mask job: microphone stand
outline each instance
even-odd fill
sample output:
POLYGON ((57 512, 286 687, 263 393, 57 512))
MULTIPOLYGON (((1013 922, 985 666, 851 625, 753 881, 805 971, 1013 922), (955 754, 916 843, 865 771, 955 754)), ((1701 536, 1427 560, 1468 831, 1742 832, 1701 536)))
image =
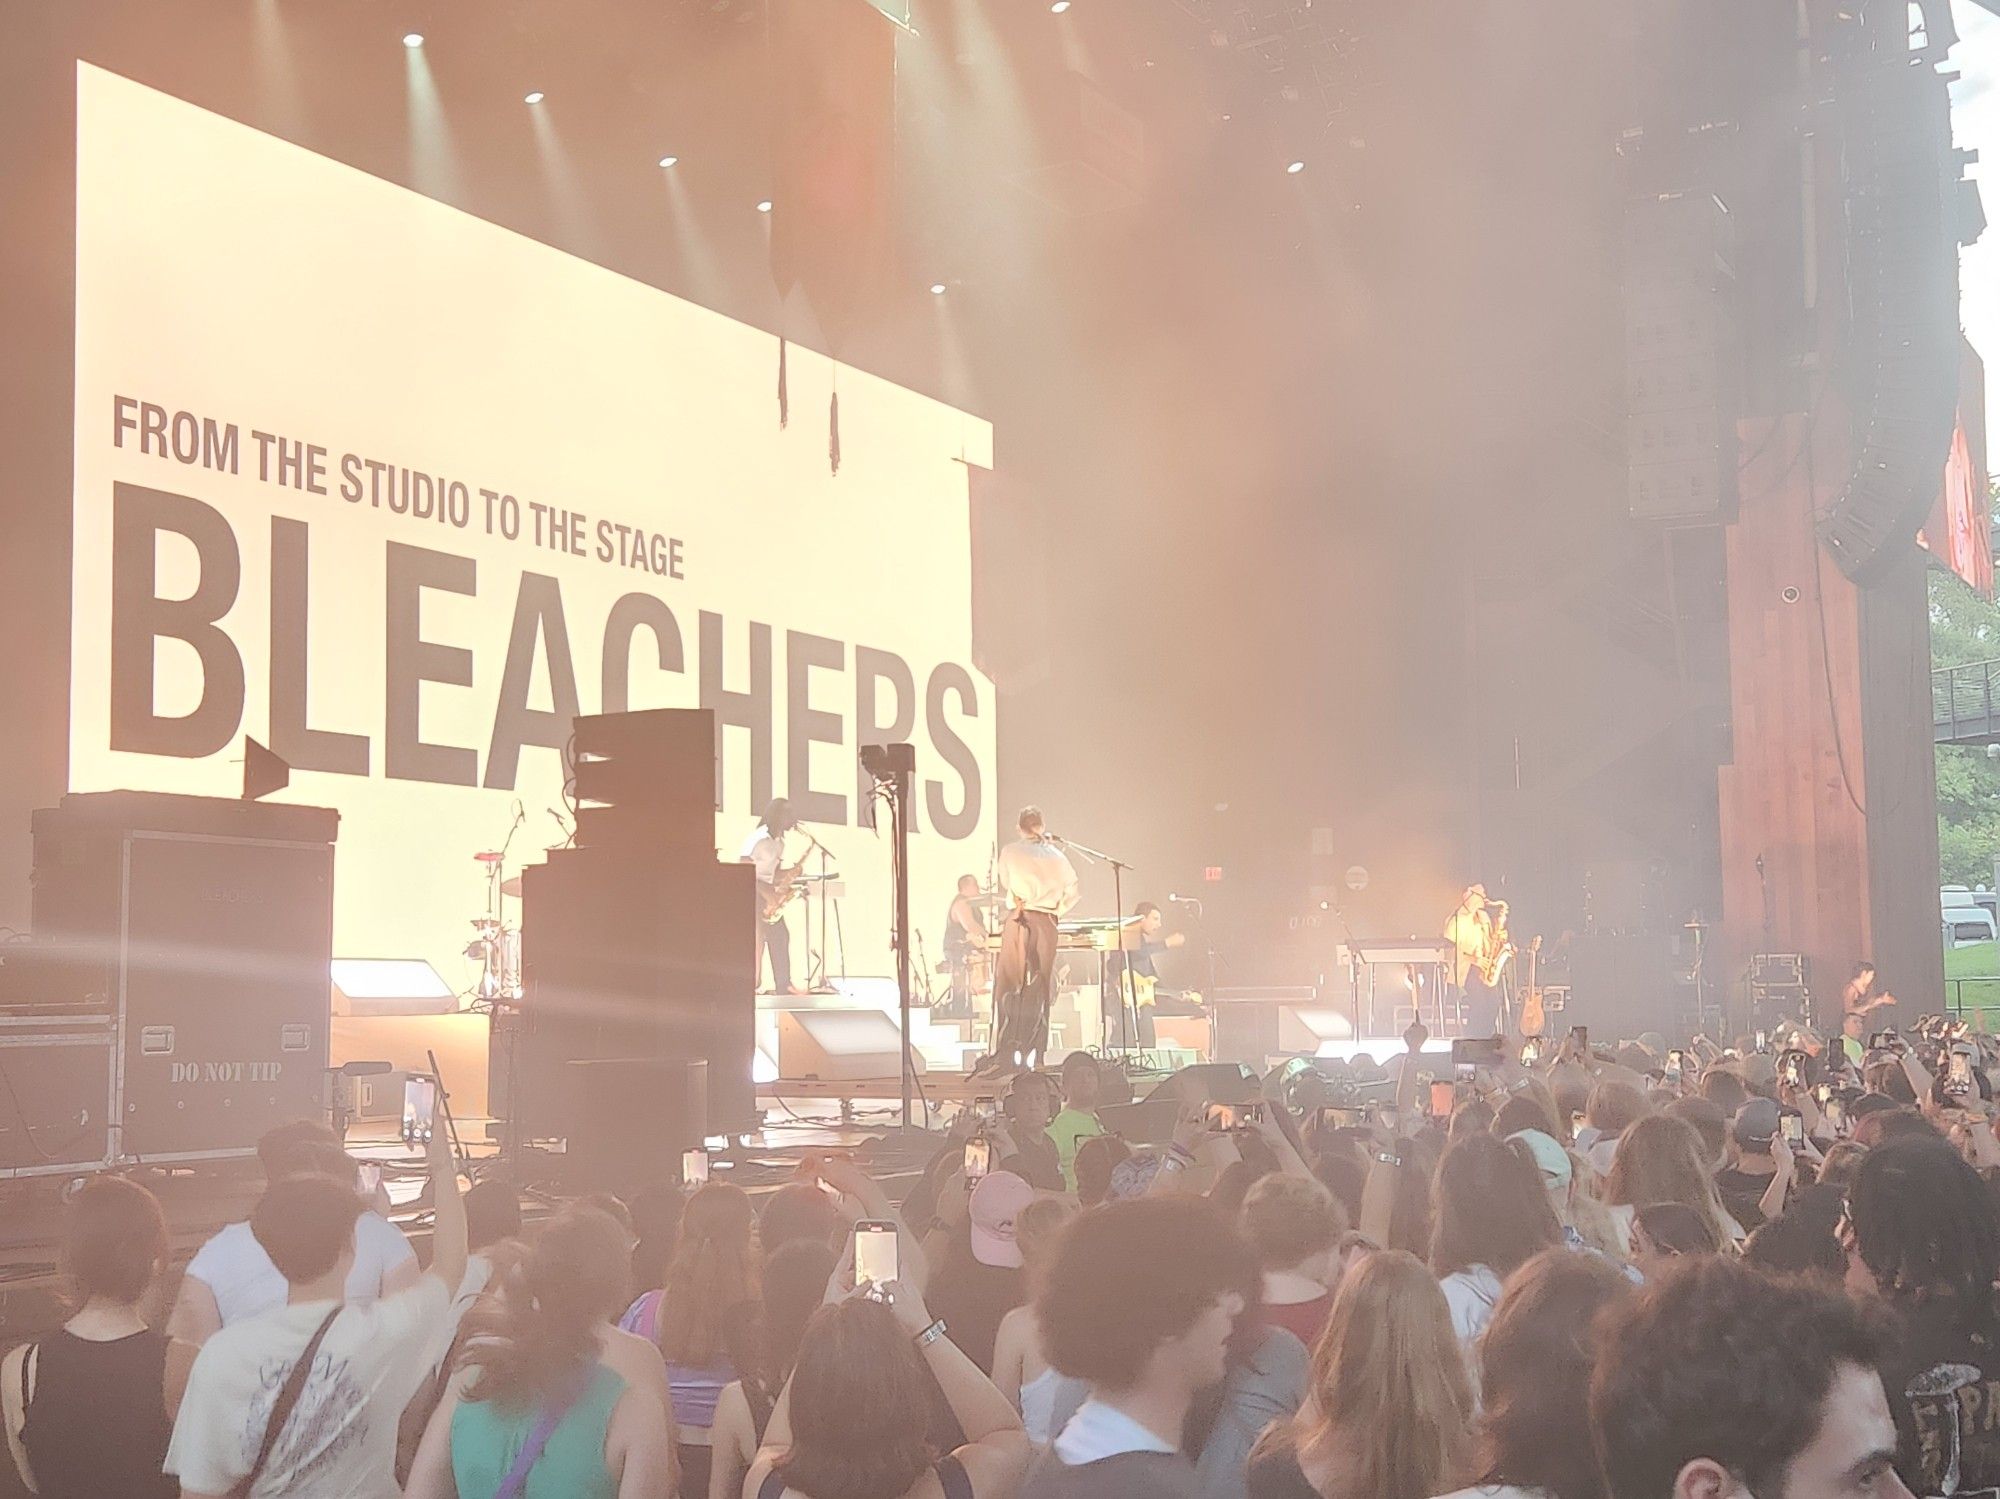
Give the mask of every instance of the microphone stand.
POLYGON ((1120 1054, 1128 1058, 1138 1047, 1138 1008, 1133 959, 1124 948, 1125 914, 1122 899, 1122 873, 1134 867, 1105 852, 1071 840, 1058 838, 1054 840, 1060 848, 1073 849, 1090 861, 1106 863, 1113 872, 1116 915, 1114 935, 1122 962, 1120 992, 1121 1037, 1120 1054))
MULTIPOLYGON (((814 993, 838 993, 836 987, 831 983, 828 938, 828 896, 830 851, 813 835, 806 831, 805 835, 811 847, 820 855, 819 906, 819 937, 817 953, 818 975, 811 985, 814 993)), ((810 913, 808 913, 808 934, 810 937, 810 913)))

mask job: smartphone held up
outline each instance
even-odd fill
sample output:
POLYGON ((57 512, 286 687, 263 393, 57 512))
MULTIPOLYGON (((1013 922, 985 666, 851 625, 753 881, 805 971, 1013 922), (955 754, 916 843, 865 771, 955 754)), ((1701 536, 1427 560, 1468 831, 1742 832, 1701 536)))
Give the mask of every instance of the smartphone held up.
POLYGON ((896 1225, 888 1220, 864 1219, 855 1223, 852 1233, 855 1285, 868 1285, 868 1295, 879 1300, 888 1300, 889 1294, 885 1288, 899 1278, 899 1248, 896 1225))

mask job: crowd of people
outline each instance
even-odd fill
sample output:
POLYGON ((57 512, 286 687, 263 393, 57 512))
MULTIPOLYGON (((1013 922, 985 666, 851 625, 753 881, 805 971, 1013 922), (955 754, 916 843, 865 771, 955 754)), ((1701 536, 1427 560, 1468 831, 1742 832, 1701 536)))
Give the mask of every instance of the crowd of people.
POLYGON ((1940 1499, 2000 1488, 2000 1156, 1987 1040, 1935 1022, 1855 1048, 1800 1032, 1673 1050, 1655 1035, 1596 1052, 1574 1037, 1542 1054, 1430 1053, 1418 1029, 1384 1065, 1294 1066, 1178 1100, 1168 1124, 1119 1102, 1125 1079, 1085 1054, 1016 1078, 994 1108, 971 1107, 901 1207, 851 1155, 828 1150, 760 1202, 727 1181, 578 1200, 528 1225, 504 1182, 463 1191, 441 1127, 429 1147, 436 1226, 424 1268, 332 1134, 312 1123, 275 1131, 260 1149, 269 1183, 247 1222, 222 1230, 189 1263, 161 1327, 142 1312, 169 1269, 161 1207, 138 1183, 99 1178, 70 1200, 62 1264, 76 1295, 67 1323, 0 1361, 0 1401, 12 1456, 30 1490, 46 1496, 418 1496, 422 1499, 1138 1499, 1940 1499))

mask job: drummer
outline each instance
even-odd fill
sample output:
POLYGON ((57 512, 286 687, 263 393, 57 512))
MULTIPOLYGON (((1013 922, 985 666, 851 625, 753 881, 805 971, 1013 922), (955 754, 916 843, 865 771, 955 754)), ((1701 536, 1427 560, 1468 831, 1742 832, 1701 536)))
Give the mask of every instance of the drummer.
POLYGON ((946 968, 951 980, 950 1013, 969 1017, 972 1013, 971 997, 974 990, 982 986, 988 956, 987 949, 988 933, 982 913, 983 906, 990 903, 990 898, 982 896, 980 882, 975 875, 967 874, 960 877, 949 909, 943 951, 946 968))

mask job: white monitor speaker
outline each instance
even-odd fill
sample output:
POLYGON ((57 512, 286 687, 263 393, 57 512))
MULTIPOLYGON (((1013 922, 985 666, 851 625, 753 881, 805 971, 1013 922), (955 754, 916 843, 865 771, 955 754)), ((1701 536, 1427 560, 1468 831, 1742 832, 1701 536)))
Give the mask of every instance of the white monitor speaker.
POLYGON ((429 1015, 455 1013, 459 1007, 456 993, 429 962, 419 959, 377 959, 333 958, 332 963, 332 1014, 345 1017, 429 1015))
MULTIPOLYGON (((782 1010, 777 1016, 778 1070, 781 1079, 799 1080, 850 1081, 894 1078, 900 1075, 901 1034, 894 1020, 880 1009, 782 1010)), ((926 1070, 921 1054, 911 1053, 915 1072, 926 1070)))

